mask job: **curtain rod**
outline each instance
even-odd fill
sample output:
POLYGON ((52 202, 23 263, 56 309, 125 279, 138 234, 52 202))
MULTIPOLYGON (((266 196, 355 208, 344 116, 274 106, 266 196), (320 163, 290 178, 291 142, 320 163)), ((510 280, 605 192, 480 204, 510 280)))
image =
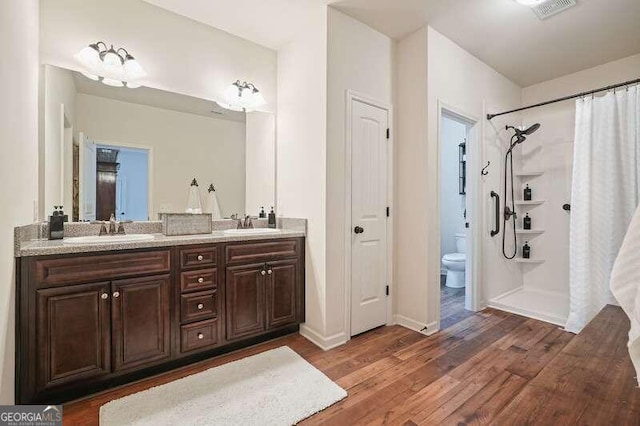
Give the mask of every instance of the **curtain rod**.
POLYGON ((628 81, 621 83, 608 86, 597 89, 579 93, 548 101, 532 105, 499 113, 495 114, 487 114, 487 120, 491 120, 494 117, 512 113, 543 106, 563 101, 583 97, 600 92, 609 90, 624 86, 632 85, 640 82, 640 78, 637 79, 628 81))

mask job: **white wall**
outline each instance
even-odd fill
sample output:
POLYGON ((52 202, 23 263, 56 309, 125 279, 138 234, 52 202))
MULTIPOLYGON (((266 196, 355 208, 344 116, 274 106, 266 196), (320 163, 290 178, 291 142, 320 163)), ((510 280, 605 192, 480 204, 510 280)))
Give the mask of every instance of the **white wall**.
POLYGON ((465 141, 467 134, 467 125, 448 117, 443 117, 441 123, 440 171, 440 255, 458 252, 456 246, 455 233, 465 233, 465 220, 464 216, 465 204, 465 196, 459 193, 459 145, 465 141))
POLYGON ((262 206, 268 214, 271 205, 275 207, 276 190, 275 186, 276 172, 275 130, 276 122, 274 114, 259 112, 251 112, 246 114, 246 190, 245 213, 253 215, 258 215, 262 206))
POLYGON ((305 32, 300 34, 291 42, 278 51, 278 70, 277 161, 277 216, 300 217, 307 219, 306 257, 306 322, 303 326, 303 330, 321 338, 325 335, 326 231, 326 152, 327 46, 327 17, 326 6, 318 6, 317 14, 307 23, 305 32))
MULTIPOLYGON (((522 89, 430 27, 409 36, 398 43, 397 103, 398 107, 397 130, 398 134, 396 166, 396 282, 400 295, 397 304, 397 313, 415 324, 435 326, 439 288, 438 277, 440 265, 439 213, 431 207, 438 205, 439 183, 438 169, 439 153, 438 132, 438 108, 441 103, 480 121, 481 164, 491 160, 490 174, 483 179, 479 196, 482 200, 482 208, 478 214, 480 223, 476 224, 478 234, 483 240, 484 261, 482 265, 483 299, 521 285, 521 274, 518 266, 510 265, 501 259, 498 238, 490 239, 489 232, 492 226, 493 208, 489 194, 491 190, 498 190, 501 176, 502 154, 507 143, 503 120, 495 119, 490 123, 483 119, 487 110, 493 111, 520 106, 522 89)), ((479 165, 468 164, 469 180, 479 178, 479 165)), ((467 153, 474 147, 468 146, 467 153)))
POLYGON ((0 64, 0 128, 0 149, 7 154, 0 157, 0 195, 5 207, 0 210, 0 404, 14 404, 15 341, 14 336, 15 276, 13 250, 13 227, 34 221, 34 204, 37 200, 38 172, 38 0, 22 0, 18 1, 5 1, 0 3, 0 49, 11 61, 3 60, 0 64))
MULTIPOLYGON (((543 176, 530 180, 530 185, 533 189, 535 198, 541 198, 546 200, 545 204, 530 211, 535 228, 543 228, 547 232, 530 241, 532 255, 546 259, 544 264, 524 270, 524 286, 569 294, 569 214, 562 210, 562 204, 570 202, 574 131, 575 125, 575 101, 571 100, 523 112, 523 124, 529 125, 538 121, 542 127, 521 146, 524 168, 545 170, 543 176)), ((523 104, 528 105, 637 78, 640 74, 640 54, 629 57, 524 88, 522 92, 523 104)))
POLYGON ((64 205, 67 213, 71 215, 72 205, 72 193, 71 189, 72 177, 72 150, 71 141, 64 141, 64 116, 73 129, 75 125, 75 98, 76 90, 74 80, 70 72, 54 67, 46 66, 42 68, 44 72, 44 108, 43 112, 44 128, 42 135, 44 139, 42 146, 43 154, 40 173, 42 179, 39 183, 39 187, 42 194, 40 205, 42 216, 46 218, 52 211, 54 205, 64 205), (69 190, 65 191, 65 184, 69 190), (63 174, 63 162, 65 173, 63 174))
POLYGON ((99 0, 41 0, 41 62, 77 70, 79 65, 72 56, 90 43, 102 40, 117 47, 122 46, 138 59, 148 74, 143 85, 211 100, 221 99, 225 88, 237 79, 253 82, 262 92, 267 101, 264 111, 275 112, 276 100, 276 52, 246 40, 138 0, 111 0, 107 2, 99 0))
POLYGON ((393 68, 393 41, 388 37, 333 8, 329 8, 328 16, 327 101, 327 215, 326 219, 327 235, 327 335, 334 335, 344 332, 345 316, 345 221, 352 219, 345 217, 345 166, 346 94, 347 90, 352 90, 387 104, 392 104, 393 68))
POLYGON ((228 216, 234 213, 244 213, 245 193, 245 123, 201 116, 130 103, 79 93, 76 98, 78 131, 99 143, 108 144, 127 144, 153 148, 153 171, 152 204, 150 208, 150 217, 155 220, 159 211, 183 212, 186 207, 190 182, 195 177, 199 182, 203 206, 209 184, 214 183, 223 216, 228 216))
POLYGON ((427 29, 423 28, 401 40, 397 43, 396 62, 395 156, 394 199, 395 214, 394 221, 394 258, 395 311, 397 316, 412 322, 419 328, 420 324, 425 325, 427 318, 427 241, 427 213, 436 204, 428 199, 426 188, 428 176, 427 163, 427 118, 428 114, 427 89, 427 29))

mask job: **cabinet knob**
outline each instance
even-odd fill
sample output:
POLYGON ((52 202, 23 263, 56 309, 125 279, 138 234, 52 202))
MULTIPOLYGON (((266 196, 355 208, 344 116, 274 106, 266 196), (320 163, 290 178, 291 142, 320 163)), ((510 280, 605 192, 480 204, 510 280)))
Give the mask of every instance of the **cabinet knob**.
POLYGON ((201 340, 205 337, 204 336, 203 333, 198 333, 197 336, 198 339, 201 340))
POLYGON ((267 270, 267 272, 270 276, 273 272, 272 269, 268 269, 270 270, 267 270))
POLYGON ((262 270, 261 273, 261 275, 264 275, 262 276, 266 275, 266 271, 264 270, 262 270))
POLYGON ((101 296, 102 299, 106 299, 108 298, 108 294, 106 293, 102 293, 101 296))
POLYGON ((204 259, 203 255, 198 255, 197 258, 198 261, 202 261, 204 259))
POLYGON ((197 305, 197 309, 199 310, 202 310, 204 306, 202 303, 200 303, 197 305))
POLYGON ((118 298, 120 295, 121 294, 117 291, 113 293, 113 297, 116 298, 118 298))
POLYGON ((197 281, 199 282, 197 283, 202 283, 204 282, 204 278, 203 277, 199 277, 197 281))

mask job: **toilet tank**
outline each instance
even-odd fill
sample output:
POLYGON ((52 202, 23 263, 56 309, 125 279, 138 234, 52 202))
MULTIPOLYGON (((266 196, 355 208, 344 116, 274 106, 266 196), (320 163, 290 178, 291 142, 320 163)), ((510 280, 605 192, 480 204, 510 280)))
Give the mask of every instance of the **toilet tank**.
POLYGON ((466 253, 466 234, 464 233, 456 233, 455 236, 456 245, 456 249, 458 253, 466 253))

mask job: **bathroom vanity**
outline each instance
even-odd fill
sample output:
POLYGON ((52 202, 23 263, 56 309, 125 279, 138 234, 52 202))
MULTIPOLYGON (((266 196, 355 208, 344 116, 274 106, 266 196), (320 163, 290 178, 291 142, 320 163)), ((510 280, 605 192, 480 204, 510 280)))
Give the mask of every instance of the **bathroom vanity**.
POLYGON ((43 242, 40 252, 57 254, 29 255, 40 251, 36 248, 17 257, 16 343, 17 347, 16 404, 59 403, 185 365, 297 330, 304 317, 304 234, 284 231, 281 235, 230 237, 213 234, 196 239, 181 237, 163 237, 151 242, 131 244, 135 248, 99 249, 94 246, 72 247, 43 242))

